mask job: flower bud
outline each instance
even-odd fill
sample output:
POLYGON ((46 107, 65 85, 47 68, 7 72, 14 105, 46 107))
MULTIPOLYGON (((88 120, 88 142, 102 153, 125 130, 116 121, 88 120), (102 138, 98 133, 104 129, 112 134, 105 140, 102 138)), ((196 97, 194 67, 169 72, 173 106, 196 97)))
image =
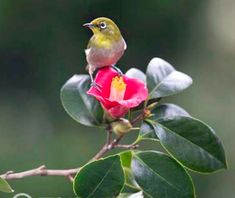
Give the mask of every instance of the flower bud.
POLYGON ((151 111, 152 110, 157 106, 158 102, 155 102, 147 106, 147 109, 151 111))
POLYGON ((129 120, 122 118, 120 118, 120 119, 111 123, 111 125, 113 132, 117 135, 122 135, 129 132, 132 128, 132 126, 129 120))

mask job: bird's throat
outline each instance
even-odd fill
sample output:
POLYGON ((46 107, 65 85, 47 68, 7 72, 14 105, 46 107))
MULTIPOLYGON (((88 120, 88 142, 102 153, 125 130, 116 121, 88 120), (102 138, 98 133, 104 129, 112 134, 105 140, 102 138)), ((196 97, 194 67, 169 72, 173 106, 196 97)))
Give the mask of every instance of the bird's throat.
POLYGON ((95 34, 92 39, 94 41, 92 41, 95 46, 99 48, 111 49, 118 41, 118 39, 113 38, 115 37, 106 36, 108 35, 99 34, 95 34))

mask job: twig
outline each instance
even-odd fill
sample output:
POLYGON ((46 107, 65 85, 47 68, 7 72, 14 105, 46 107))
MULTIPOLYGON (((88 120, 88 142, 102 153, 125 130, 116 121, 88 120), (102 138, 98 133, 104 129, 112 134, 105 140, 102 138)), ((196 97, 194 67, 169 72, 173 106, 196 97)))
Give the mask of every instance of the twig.
POLYGON ((7 180, 17 179, 21 179, 26 177, 35 176, 64 176, 68 178, 71 181, 73 175, 75 175, 79 170, 79 168, 71 169, 62 170, 58 170, 46 169, 46 167, 47 166, 43 165, 37 168, 21 172, 15 173, 13 171, 9 171, 2 175, 0 177, 7 180))
POLYGON ((134 125, 135 124, 144 118, 144 113, 143 113, 141 114, 140 114, 130 122, 132 123, 130 124, 134 125))
POLYGON ((110 127, 108 131, 107 129, 107 139, 106 143, 101 149, 90 161, 92 161, 96 160, 100 158, 104 155, 109 151, 113 149, 114 147, 115 149, 115 147, 121 139, 122 139, 123 135, 121 135, 118 137, 112 140, 111 141, 111 137, 112 131, 110 127))
POLYGON ((90 162, 98 159, 103 156, 106 152, 110 150, 109 148, 108 150, 108 146, 110 145, 105 144, 97 154, 96 152, 96 154, 90 161, 90 162))
POLYGON ((113 147, 118 148, 131 149, 135 149, 139 147, 139 145, 135 144, 126 145, 122 144, 118 144, 113 147))

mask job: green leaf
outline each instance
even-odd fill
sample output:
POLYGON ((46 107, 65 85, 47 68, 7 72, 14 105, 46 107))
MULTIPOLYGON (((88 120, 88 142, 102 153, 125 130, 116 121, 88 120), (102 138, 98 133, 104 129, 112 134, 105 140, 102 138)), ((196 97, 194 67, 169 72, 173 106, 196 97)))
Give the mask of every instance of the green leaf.
POLYGON ((136 68, 133 68, 129 69, 126 73, 127 76, 131 78, 136 78, 146 83, 146 75, 140 70, 136 68))
POLYGON ((138 139, 141 140, 147 140, 145 139, 153 140, 157 140, 157 142, 159 138, 158 137, 154 130, 153 121, 155 121, 158 119, 163 118, 167 117, 166 118, 179 115, 184 116, 190 116, 184 109, 174 104, 166 103, 158 106, 150 112, 152 112, 153 116, 148 120, 143 121, 141 125, 138 139))
POLYGON ((141 124, 141 125, 138 138, 137 139, 138 141, 143 140, 149 140, 158 141, 158 138, 154 130, 154 128, 152 124, 151 120, 144 120, 141 124))
POLYGON ((141 190, 136 181, 135 180, 134 176, 132 172, 131 168, 125 168, 124 166, 123 170, 124 170, 125 179, 125 183, 123 188, 121 192, 124 193, 132 193, 139 192, 141 190))
POLYGON ((128 168, 130 168, 131 165, 132 153, 131 151, 126 151, 122 152, 119 154, 121 159, 122 166, 128 168))
POLYGON ((157 135, 162 145, 171 155, 185 166, 195 171, 208 173, 213 172, 219 169, 226 168, 226 162, 224 150, 221 142, 215 134, 212 128, 207 125, 201 121, 191 117, 179 116, 168 117, 157 119, 155 124, 153 123, 154 128, 157 135))
POLYGON ((75 178, 74 183, 74 191, 77 196, 83 198, 91 198, 112 197, 116 197, 120 192, 123 187, 124 183, 124 173, 121 165, 120 156, 118 155, 114 155, 116 156, 113 156, 98 160, 90 163, 84 166, 78 173, 75 178))
POLYGON ((90 87, 90 79, 88 75, 74 75, 73 77, 68 80, 62 88, 61 91, 61 99, 63 106, 68 114, 75 120, 80 123, 87 126, 98 126, 102 124, 103 116, 103 111, 101 107, 99 102, 93 97, 90 96, 86 93, 90 87))
POLYGON ((142 152, 135 152, 133 155, 132 166, 132 170, 136 180, 139 185, 142 189, 146 198, 191 198, 195 197, 194 193, 194 189, 191 178, 187 173, 184 168, 173 159, 167 155, 159 152, 153 151, 146 151, 142 152))
POLYGON ((8 193, 10 193, 14 192, 14 191, 8 183, 8 182, 3 179, 0 177, 0 191, 8 193))
POLYGON ((125 184, 123 190, 122 188, 122 192, 129 193, 134 193, 140 191, 140 189, 134 178, 131 168, 132 152, 130 151, 126 151, 121 153, 120 152, 121 161, 124 172, 125 178, 125 184))
POLYGON ((120 193, 120 195, 116 198, 144 198, 143 193, 144 192, 139 191, 141 192, 133 193, 120 193))
POLYGON ((187 75, 181 72, 175 70, 174 67, 167 62, 162 59, 158 58, 153 58, 148 65, 146 75, 147 73, 147 83, 150 94, 149 93, 149 98, 157 98, 169 96, 177 93, 180 92, 188 87, 192 84, 192 78, 187 75))
POLYGON ((162 104, 158 106, 150 112, 154 115, 151 118, 151 120, 155 120, 154 121, 160 118, 168 117, 169 119, 169 117, 180 116, 185 116, 190 117, 189 113, 185 110, 179 106, 178 106, 174 104, 169 103, 166 103, 162 104))

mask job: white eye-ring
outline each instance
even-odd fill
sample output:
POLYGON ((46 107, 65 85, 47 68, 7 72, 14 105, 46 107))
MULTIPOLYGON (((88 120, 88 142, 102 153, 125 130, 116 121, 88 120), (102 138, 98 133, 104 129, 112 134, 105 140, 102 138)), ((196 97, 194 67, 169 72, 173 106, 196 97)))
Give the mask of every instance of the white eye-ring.
POLYGON ((101 22, 100 24, 100 28, 103 29, 107 28, 106 27, 106 23, 105 22, 101 22))

